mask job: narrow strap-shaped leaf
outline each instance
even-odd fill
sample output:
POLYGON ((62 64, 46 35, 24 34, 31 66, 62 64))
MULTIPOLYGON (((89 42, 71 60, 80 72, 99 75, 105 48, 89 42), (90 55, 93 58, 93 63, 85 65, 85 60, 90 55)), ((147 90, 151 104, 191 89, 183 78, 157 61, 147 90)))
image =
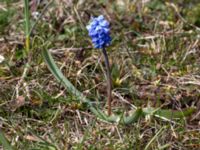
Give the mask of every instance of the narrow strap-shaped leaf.
POLYGON ((138 108, 128 116, 123 115, 119 116, 121 115, 113 115, 108 117, 107 120, 110 122, 116 123, 117 122, 121 124, 123 124, 127 125, 135 122, 139 120, 138 119, 143 115, 143 112, 141 108, 138 108))
POLYGON ((177 111, 165 109, 157 109, 150 107, 148 108, 144 108, 143 111, 145 115, 155 115, 159 117, 163 117, 167 119, 183 118, 184 117, 191 115, 196 109, 192 107, 184 109, 180 111, 176 110, 177 111))
POLYGON ((143 114, 143 110, 141 108, 137 108, 136 111, 129 116, 128 117, 124 117, 124 120, 123 120, 125 124, 129 124, 137 121, 143 114))
POLYGON ((49 68, 51 72, 58 81, 62 83, 65 88, 66 88, 77 97, 78 100, 83 102, 87 104, 92 112, 96 115, 101 119, 104 119, 104 121, 107 117, 104 113, 99 110, 94 108, 92 105, 91 101, 86 98, 81 92, 76 89, 73 85, 62 73, 55 63, 51 55, 48 51, 49 50, 43 50, 42 53, 46 63, 47 63, 48 67, 49 68))
POLYGON ((95 114, 98 118, 108 122, 116 123, 129 124, 138 120, 142 113, 142 109, 136 109, 136 111, 131 114, 131 115, 127 117, 123 115, 122 117, 119 115, 115 115, 109 116, 104 113, 100 110, 94 107, 90 100, 85 97, 80 91, 76 89, 73 85, 62 73, 55 63, 55 62, 52 57, 48 50, 44 49, 42 52, 43 56, 45 61, 48 66, 49 69, 54 76, 58 81, 62 83, 63 86, 69 90, 69 92, 73 93, 77 98, 77 100, 78 100, 85 103, 89 106, 90 111, 95 114))
POLYGON ((128 116, 122 115, 114 115, 109 116, 103 112, 99 109, 94 107, 94 106, 91 101, 87 98, 77 89, 74 86, 62 73, 55 63, 55 62, 52 57, 48 50, 44 49, 42 52, 44 59, 49 69, 56 79, 70 92, 76 96, 77 100, 87 104, 91 112, 95 115, 100 119, 108 122, 115 123, 126 124, 130 124, 137 121, 141 116, 146 115, 153 115, 160 118, 172 119, 177 118, 182 118, 193 113, 195 109, 193 108, 188 108, 182 111, 178 111, 166 110, 151 108, 136 108, 136 110, 128 116))

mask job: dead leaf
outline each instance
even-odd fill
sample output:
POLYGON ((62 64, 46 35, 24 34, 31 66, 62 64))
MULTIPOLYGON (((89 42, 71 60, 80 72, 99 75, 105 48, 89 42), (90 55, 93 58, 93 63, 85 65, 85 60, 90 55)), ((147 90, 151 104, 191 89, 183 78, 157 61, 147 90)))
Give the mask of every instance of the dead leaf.
POLYGON ((29 135, 25 135, 24 138, 29 141, 33 141, 38 142, 41 140, 35 136, 29 135))
POLYGON ((10 100, 9 106, 11 110, 12 111, 16 111, 16 109, 24 105, 25 103, 25 97, 23 96, 18 96, 17 98, 11 101, 10 100))

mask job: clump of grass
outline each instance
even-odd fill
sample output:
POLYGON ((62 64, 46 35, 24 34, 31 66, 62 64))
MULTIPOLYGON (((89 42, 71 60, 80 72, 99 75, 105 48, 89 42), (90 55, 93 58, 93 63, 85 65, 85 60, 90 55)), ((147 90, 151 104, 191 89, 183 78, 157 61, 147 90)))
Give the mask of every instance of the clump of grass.
POLYGON ((5 9, 0 9, 0 34, 3 35, 4 35, 4 32, 5 34, 8 29, 8 26, 11 20, 13 15, 14 15, 15 10, 8 8, 10 9, 4 10, 5 9))

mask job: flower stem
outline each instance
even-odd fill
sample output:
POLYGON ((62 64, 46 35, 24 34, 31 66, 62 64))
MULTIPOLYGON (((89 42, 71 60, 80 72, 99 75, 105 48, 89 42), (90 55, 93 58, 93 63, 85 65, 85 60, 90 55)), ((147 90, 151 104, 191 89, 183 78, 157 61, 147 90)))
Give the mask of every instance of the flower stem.
POLYGON ((105 48, 103 48, 102 51, 104 56, 106 68, 106 73, 107 71, 106 75, 107 79, 107 96, 108 100, 107 98, 108 110, 108 115, 111 115, 111 102, 112 98, 111 94, 112 88, 112 81, 111 77, 110 66, 107 53, 105 48))

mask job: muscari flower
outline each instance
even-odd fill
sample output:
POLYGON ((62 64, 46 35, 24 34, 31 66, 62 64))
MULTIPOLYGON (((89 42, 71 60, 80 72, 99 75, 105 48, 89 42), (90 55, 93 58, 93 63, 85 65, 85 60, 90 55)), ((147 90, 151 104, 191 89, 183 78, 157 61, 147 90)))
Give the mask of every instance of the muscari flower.
POLYGON ((89 33, 89 35, 92 39, 92 42, 95 48, 103 48, 110 45, 111 41, 109 25, 109 22, 105 19, 103 15, 98 16, 100 17, 93 17, 91 20, 90 24, 86 27, 89 33))

